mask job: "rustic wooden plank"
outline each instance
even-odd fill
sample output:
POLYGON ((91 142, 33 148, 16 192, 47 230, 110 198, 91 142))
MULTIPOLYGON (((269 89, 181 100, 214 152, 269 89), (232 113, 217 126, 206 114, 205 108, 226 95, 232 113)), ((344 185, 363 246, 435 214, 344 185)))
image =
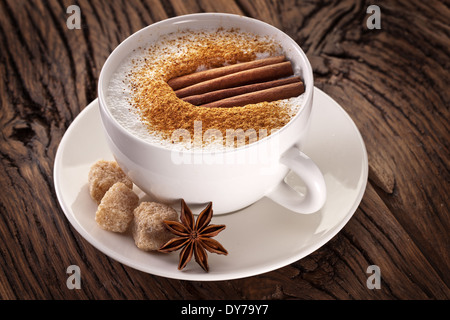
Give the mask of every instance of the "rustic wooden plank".
POLYGON ((340 233, 321 249, 287 267, 254 278, 240 280, 239 286, 244 288, 243 297, 251 299, 356 299, 361 296, 365 299, 448 299, 450 292, 448 285, 438 274, 434 268, 427 260, 420 249, 403 228, 393 212, 384 204, 372 185, 369 184, 363 201, 354 216, 340 233), (381 289, 368 289, 367 281, 372 272, 367 273, 367 268, 372 265, 379 266, 381 273, 381 289))
POLYGON ((197 1, 195 0, 185 0, 187 1, 181 0, 170 0, 170 2, 173 8, 174 12, 175 15, 180 16, 178 15, 183 15, 202 12, 200 7, 197 1))
MULTIPOLYGON (((321 9, 311 17, 315 26, 321 20, 329 32, 306 38, 308 54, 313 56, 312 63, 317 62, 316 84, 342 104, 356 122, 364 137, 369 154, 370 180, 382 190, 382 198, 397 216, 405 230, 437 268, 439 274, 448 282, 449 241, 447 235, 449 228, 448 195, 449 186, 448 143, 450 135, 448 127, 449 112, 448 75, 436 64, 449 58, 449 29, 439 18, 431 22, 435 10, 426 10, 418 16, 413 29, 405 27, 409 12, 418 12, 421 6, 413 2, 404 2, 402 11, 397 4, 382 5, 382 30, 370 30, 356 17, 361 8, 346 6, 341 1, 341 15, 337 6, 332 10, 321 9), (429 33, 430 24, 436 32, 429 33)), ((435 1, 430 7, 436 8, 441 6, 435 1)))
POLYGON ((282 24, 280 21, 284 15, 280 13, 280 6, 287 7, 294 5, 292 3, 288 3, 282 4, 277 1, 271 1, 257 0, 253 1, 245 0, 236 2, 242 7, 242 11, 248 16, 255 17, 276 27, 281 28, 282 24))
POLYGON ((199 0, 198 2, 200 7, 203 12, 220 12, 227 13, 238 14, 242 15, 243 14, 241 10, 235 1, 223 0, 212 1, 204 0, 199 0))
MULTIPOLYGON (((348 224, 343 234, 352 241, 351 245, 357 252, 349 255, 354 257, 360 255, 362 259, 366 260, 366 264, 372 264, 380 267, 382 278, 382 282, 386 284, 387 290, 392 299, 428 299, 432 298, 447 299, 450 291, 444 277, 439 276, 439 270, 427 258, 428 252, 423 250, 421 243, 417 243, 410 237, 409 230, 404 229, 402 223, 377 194, 374 188, 370 184, 366 191, 365 201, 361 203, 360 210, 362 214, 358 215, 348 224)), ((361 262, 359 270, 365 272, 366 265, 361 262)), ((363 280, 368 276, 364 275, 363 280)), ((359 273, 355 269, 355 274, 359 273)), ((378 295, 378 290, 374 290, 378 295)))

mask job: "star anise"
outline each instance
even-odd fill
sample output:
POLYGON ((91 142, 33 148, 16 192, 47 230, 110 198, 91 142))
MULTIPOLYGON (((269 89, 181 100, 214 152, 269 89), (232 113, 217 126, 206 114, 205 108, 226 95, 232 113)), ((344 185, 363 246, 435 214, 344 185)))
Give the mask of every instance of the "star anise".
POLYGON ((209 225, 213 214, 211 201, 207 206, 199 215, 195 221, 192 212, 183 199, 181 201, 181 214, 180 218, 181 222, 164 220, 164 222, 169 231, 178 236, 170 240, 160 247, 158 251, 166 253, 174 251, 183 248, 180 253, 180 257, 178 269, 182 270, 194 255, 196 262, 206 271, 208 271, 207 253, 206 250, 213 253, 228 255, 227 250, 217 241, 212 238, 225 229, 226 225, 209 225))

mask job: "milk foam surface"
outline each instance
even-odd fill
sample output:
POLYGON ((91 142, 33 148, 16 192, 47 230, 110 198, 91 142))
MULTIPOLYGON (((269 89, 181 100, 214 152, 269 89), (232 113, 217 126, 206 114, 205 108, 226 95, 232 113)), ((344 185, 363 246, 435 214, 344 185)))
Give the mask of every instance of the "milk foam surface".
MULTIPOLYGON (((122 61, 120 65, 111 78, 106 93, 106 104, 111 113, 121 126, 125 128, 131 134, 151 144, 173 149, 174 145, 172 141, 154 132, 149 132, 148 128, 130 102, 132 95, 132 91, 130 86, 130 81, 128 76, 131 70, 141 67, 143 59, 152 60, 164 61, 174 57, 186 55, 189 43, 184 41, 176 42, 179 35, 176 33, 165 35, 161 40, 161 46, 156 46, 152 43, 152 52, 150 57, 146 47, 136 49, 122 61), (170 43, 173 45, 166 45, 170 43)), ((299 111, 303 103, 303 99, 304 93, 298 97, 283 100, 290 108, 289 113, 293 116, 299 111)), ((213 144, 209 146, 200 146, 204 150, 213 150, 218 151, 227 149, 226 147, 218 144, 213 144)), ((148 70, 148 76, 150 77, 157 74, 160 70, 148 70)), ((183 144, 183 149, 193 149, 199 146, 183 144)), ((257 58, 265 58, 268 54, 261 54, 257 53, 257 58)), ((206 68, 202 65, 196 70, 199 71, 206 68)), ((300 70, 294 70, 294 74, 299 74, 300 70)), ((214 34, 217 35, 217 30, 214 30, 214 34)), ((195 31, 192 36, 195 37, 195 31)), ((202 31, 203 35, 206 32, 202 31)))
POLYGON ((161 138, 149 133, 146 127, 135 110, 133 110, 129 101, 131 97, 131 90, 129 86, 129 79, 125 76, 136 66, 131 62, 135 59, 140 59, 145 53, 139 51, 135 51, 124 59, 119 67, 111 79, 106 94, 106 104, 111 113, 118 122, 123 127, 133 135, 145 141, 156 144, 160 144, 164 142, 161 138))

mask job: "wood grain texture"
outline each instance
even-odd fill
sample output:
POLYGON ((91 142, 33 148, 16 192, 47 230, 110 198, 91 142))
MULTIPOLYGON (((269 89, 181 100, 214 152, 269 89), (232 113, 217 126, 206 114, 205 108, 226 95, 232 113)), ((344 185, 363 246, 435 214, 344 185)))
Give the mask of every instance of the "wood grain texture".
POLYGON ((449 185, 450 27, 450 3, 446 1, 412 1, 378 2, 381 9, 381 30, 368 30, 366 8, 374 2, 350 0, 339 1, 161 0, 28 1, 0 0, 0 102, 0 242, 0 299, 450 299, 449 185), (230 281, 212 282, 178 281, 142 273, 112 260, 94 248, 74 230, 59 207, 53 185, 53 163, 59 143, 69 125, 86 105, 97 97, 96 88, 101 67, 112 50, 129 35, 143 27, 166 18, 196 12, 229 12, 257 18, 282 29, 303 47, 313 66, 316 85, 340 103, 355 121, 365 141, 369 158, 369 183, 360 207, 344 229, 322 248, 289 266, 258 276, 230 281), (382 273, 382 289, 370 291, 366 286, 366 267, 373 264, 379 265, 382 273), (66 268, 72 264, 79 264, 83 277, 82 290, 68 290, 66 268), (75 3, 81 8, 82 26, 81 30, 68 30, 66 7, 75 3))

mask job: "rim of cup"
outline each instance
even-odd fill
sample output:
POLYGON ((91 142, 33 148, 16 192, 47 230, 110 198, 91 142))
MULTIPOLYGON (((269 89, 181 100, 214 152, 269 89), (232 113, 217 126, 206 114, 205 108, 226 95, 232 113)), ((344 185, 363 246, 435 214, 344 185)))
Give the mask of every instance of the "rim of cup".
MULTIPOLYGON (((170 18, 154 23, 143 28, 130 35, 124 40, 110 53, 101 70, 98 83, 98 95, 99 105, 104 113, 119 131, 138 143, 155 148, 172 152, 173 149, 146 141, 134 135, 122 126, 112 114, 107 106, 105 95, 103 88, 105 81, 109 82, 111 79, 105 79, 105 72, 114 62, 114 56, 118 54, 125 54, 121 52, 124 51, 128 54, 134 50, 135 46, 129 47, 130 42, 153 29, 169 24, 172 25, 202 20, 204 21, 209 17, 225 17, 230 20, 235 19, 244 19, 250 22, 272 30, 273 34, 278 34, 289 41, 297 54, 299 54, 302 73, 309 77, 303 77, 305 88, 304 96, 302 102, 303 105, 290 120, 287 124, 269 135, 252 143, 243 145, 236 148, 220 150, 210 150, 186 149, 176 150, 180 153, 196 154, 198 153, 205 154, 221 154, 237 152, 245 150, 249 148, 255 148, 259 145, 283 133, 296 119, 302 115, 308 102, 313 98, 314 81, 312 69, 308 58, 300 46, 288 35, 281 30, 270 24, 254 18, 234 14, 222 13, 195 13, 170 18)), ((216 18, 211 21, 217 21, 216 18)), ((229 27, 233 27, 232 23, 229 27)), ((171 32, 163 33, 163 35, 171 32)))

